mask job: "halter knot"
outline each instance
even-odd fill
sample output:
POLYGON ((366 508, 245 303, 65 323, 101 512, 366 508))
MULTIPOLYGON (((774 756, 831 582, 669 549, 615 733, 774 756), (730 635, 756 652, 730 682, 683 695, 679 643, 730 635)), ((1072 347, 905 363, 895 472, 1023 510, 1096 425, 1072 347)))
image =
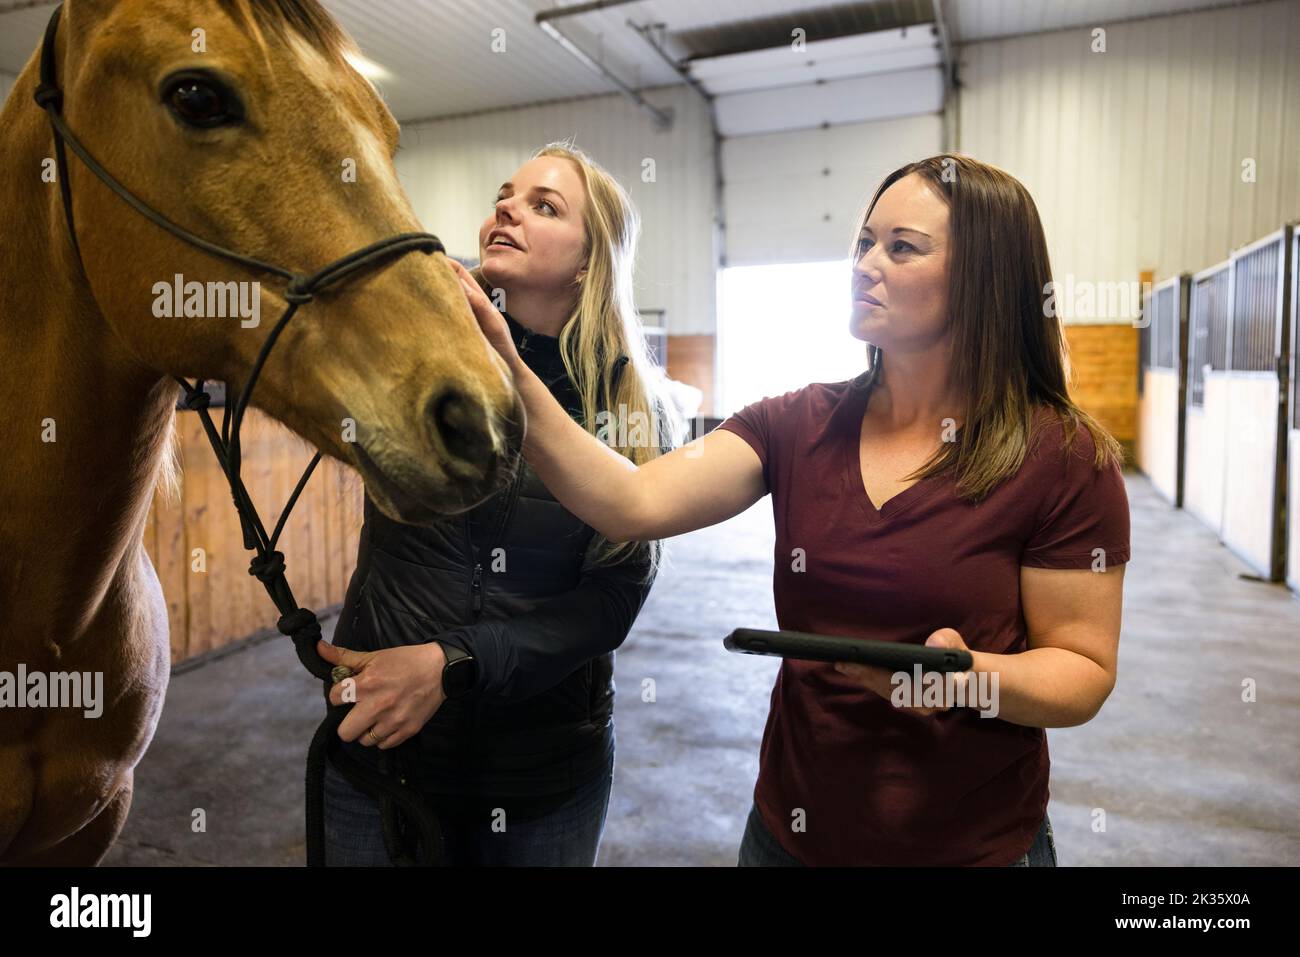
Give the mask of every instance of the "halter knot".
POLYGON ((290 282, 283 294, 285 301, 292 304, 303 304, 310 303, 315 296, 306 286, 309 277, 298 275, 290 282))
POLYGON ((282 634, 295 638, 302 636, 308 636, 319 639, 321 635, 321 629, 317 616, 312 610, 300 607, 295 611, 281 617, 277 623, 277 628, 282 634))
POLYGON ((42 83, 37 86, 34 95, 35 102, 43 109, 47 109, 52 105, 56 111, 61 110, 63 98, 63 91, 58 87, 42 83))
POLYGON ((250 562, 249 574, 256 577, 265 584, 283 575, 286 567, 283 553, 277 550, 269 553, 264 557, 260 555, 255 556, 250 562))
POLYGON ((183 406, 188 410, 195 410, 206 409, 210 407, 211 396, 208 392, 201 390, 197 390, 193 392, 187 392, 182 401, 183 406))

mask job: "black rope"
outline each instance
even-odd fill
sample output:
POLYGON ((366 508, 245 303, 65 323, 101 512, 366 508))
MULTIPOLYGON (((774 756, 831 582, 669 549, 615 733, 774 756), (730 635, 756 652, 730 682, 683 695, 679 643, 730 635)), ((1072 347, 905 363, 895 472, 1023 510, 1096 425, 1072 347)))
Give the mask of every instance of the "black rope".
POLYGON ((200 378, 194 385, 176 376, 185 394, 183 406, 196 412, 228 484, 241 524, 246 549, 255 552, 248 571, 263 584, 280 613, 276 628, 291 639, 301 664, 323 683, 328 710, 309 747, 306 772, 307 866, 324 866, 324 762, 329 761, 353 785, 380 803, 385 845, 394 864, 430 865, 442 862, 441 830, 434 810, 394 767, 398 756, 392 751, 382 752, 390 773, 379 772, 344 751, 337 730, 353 705, 331 705, 327 699, 334 680, 333 670, 315 648, 322 629, 314 611, 298 606, 285 575, 284 554, 275 548, 289 515, 322 456, 318 450, 298 482, 269 537, 241 477, 241 426, 255 385, 275 343, 300 306, 311 302, 319 291, 372 267, 391 264, 410 252, 446 252, 438 237, 427 233, 400 233, 356 250, 306 276, 228 249, 201 238, 163 216, 126 189, 78 140, 62 116, 63 96, 56 77, 55 51, 61 5, 54 9, 43 38, 35 100, 50 118, 55 148, 56 167, 65 218, 74 253, 86 272, 75 230, 65 146, 110 190, 149 221, 196 248, 256 272, 272 274, 288 281, 282 294, 287 308, 266 338, 234 404, 227 402, 219 431, 209 413, 211 397, 200 378))

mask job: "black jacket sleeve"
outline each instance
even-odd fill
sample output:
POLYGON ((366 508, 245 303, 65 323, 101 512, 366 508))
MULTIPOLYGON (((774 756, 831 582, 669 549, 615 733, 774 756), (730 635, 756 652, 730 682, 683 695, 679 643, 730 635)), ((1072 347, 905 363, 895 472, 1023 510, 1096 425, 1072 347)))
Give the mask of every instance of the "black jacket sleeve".
POLYGON ((593 556, 598 537, 589 546, 577 586, 540 604, 530 611, 502 621, 483 621, 438 635, 434 640, 459 647, 475 657, 478 663, 478 681, 471 694, 519 700, 552 688, 587 661, 613 651, 624 642, 653 584, 648 544, 639 544, 633 554, 614 564, 594 565, 593 556))

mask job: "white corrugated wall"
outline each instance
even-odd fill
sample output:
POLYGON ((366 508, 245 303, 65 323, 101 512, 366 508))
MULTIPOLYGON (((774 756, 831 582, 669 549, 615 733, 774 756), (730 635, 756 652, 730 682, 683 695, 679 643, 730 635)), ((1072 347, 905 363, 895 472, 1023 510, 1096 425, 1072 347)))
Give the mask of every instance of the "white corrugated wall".
POLYGON ((880 181, 892 170, 909 162, 941 151, 941 120, 939 113, 798 131, 728 138, 724 144, 726 232, 726 265, 749 265, 842 259, 849 255, 858 218, 880 181))
MULTIPOLYGON (((961 46, 960 150, 1008 169, 1029 187, 1043 217, 1057 277, 1129 282, 1146 268, 1162 277, 1221 261, 1232 249, 1300 216, 1300 63, 1286 52, 1300 43, 1300 2, 1283 0, 1108 26, 1106 54, 1090 53, 1087 29, 961 46), (1241 163, 1255 159, 1257 182, 1242 183, 1241 163)), ((672 130, 658 132, 649 118, 618 94, 406 126, 396 164, 425 228, 440 234, 454 253, 475 255, 477 231, 498 186, 536 147, 571 135, 628 188, 644 219, 638 274, 639 306, 665 309, 667 327, 675 334, 712 333, 715 327, 712 140, 704 104, 684 86, 650 91, 647 98, 676 112, 672 130), (641 182, 645 158, 656 160, 656 182, 641 182)), ((879 178, 895 165, 939 150, 938 117, 917 117, 727 140, 724 145, 726 244, 729 264, 837 258, 846 251, 855 217, 879 178)), ((15 78, 0 72, 0 96, 6 96, 15 78)))
POLYGON ((637 269, 637 305, 642 309, 665 309, 665 325, 672 334, 712 333, 715 323, 712 136, 705 107, 699 96, 683 86, 658 89, 644 95, 658 107, 671 107, 675 118, 670 130, 656 130, 652 118, 620 95, 581 99, 404 126, 396 166, 424 228, 438 235, 453 254, 477 258, 477 230, 490 211, 499 186, 538 148, 551 141, 571 137, 626 188, 643 217, 637 269), (646 159, 654 160, 654 181, 643 179, 646 159))
POLYGON ((1300 62, 1293 52, 1300 44, 1300 3, 1287 0, 1107 26, 1105 53, 1091 53, 1088 29, 971 44, 961 48, 960 151, 1000 166, 1021 180, 1035 198, 1047 232, 1055 276, 1106 282, 1135 281, 1141 269, 1154 269, 1157 281, 1183 271, 1195 271, 1226 258, 1230 251, 1300 217, 1300 62), (1243 182, 1243 161, 1255 160, 1256 182, 1243 182))

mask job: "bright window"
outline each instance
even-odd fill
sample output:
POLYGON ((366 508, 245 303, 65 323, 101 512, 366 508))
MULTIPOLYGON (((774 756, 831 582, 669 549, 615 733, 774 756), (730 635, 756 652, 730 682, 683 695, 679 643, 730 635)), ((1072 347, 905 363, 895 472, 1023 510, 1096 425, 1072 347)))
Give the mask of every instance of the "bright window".
POLYGON ((719 277, 719 347, 720 413, 723 417, 760 398, 779 395, 815 382, 835 382, 855 377, 866 368, 866 344, 849 334, 851 310, 850 261, 840 261, 732 267, 721 270, 719 277))

